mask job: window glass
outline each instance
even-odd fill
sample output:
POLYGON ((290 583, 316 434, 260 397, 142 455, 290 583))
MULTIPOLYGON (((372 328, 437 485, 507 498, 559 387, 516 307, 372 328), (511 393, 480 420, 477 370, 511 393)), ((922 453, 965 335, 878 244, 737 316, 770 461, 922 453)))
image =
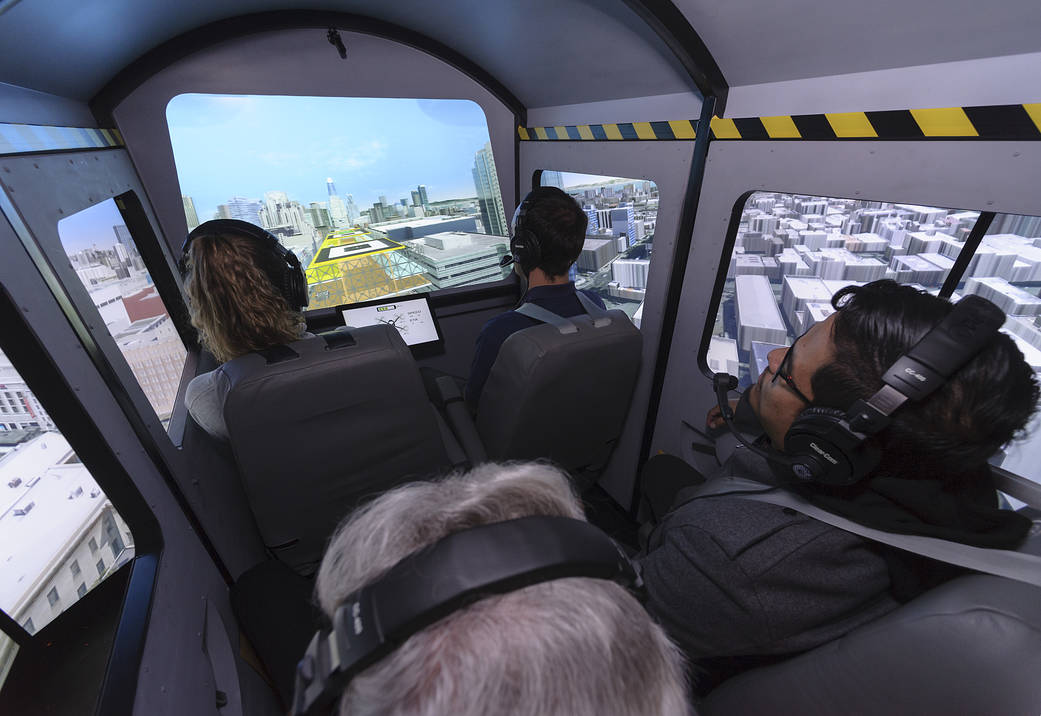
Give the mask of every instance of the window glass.
POLYGON ((63 219, 58 224, 59 237, 74 270, 88 292, 96 308, 157 415, 164 425, 168 425, 187 355, 185 347, 137 249, 136 245, 114 200, 109 199, 63 219))
POLYGON ((214 218, 242 219, 266 228, 299 257, 308 277, 310 309, 378 298, 501 280, 508 272, 498 262, 508 251, 508 228, 484 111, 468 100, 437 100, 182 94, 170 101, 167 118, 188 228, 214 218))
POLYGON ((561 188, 574 198, 583 208, 588 218, 587 234, 583 250, 571 272, 577 288, 594 291, 603 299, 608 309, 617 308, 626 312, 639 327, 642 316, 643 303, 648 279, 658 207, 658 189, 653 181, 544 170, 541 175, 541 185, 561 188))
MULTIPOLYGON (((1012 337, 1041 382, 1041 217, 1005 214, 998 214, 987 231, 958 284, 954 298, 970 293, 978 294, 998 305, 1008 315, 1002 330, 1012 337)), ((1013 443, 991 461, 1010 471, 1041 482, 1041 416, 1035 416, 1025 438, 1013 443)))
MULTIPOLYGON (((13 426, 0 429, 0 609, 32 633, 42 628, 100 582, 101 572, 93 577, 79 568, 96 562, 91 545, 119 543, 122 548, 112 563, 118 567, 133 558, 134 548, 130 530, 9 361, 0 352, 0 390, 8 390, 20 399, 24 416, 32 416, 39 427, 28 427, 24 418, 13 426)), ((4 642, 0 640, 0 672, 3 668, 4 642)))
POLYGON ((768 352, 786 344, 832 313, 831 296, 846 285, 887 278, 938 293, 980 212, 913 205, 767 192, 751 193, 743 208, 707 354, 707 362, 712 372, 728 372, 738 377, 741 389, 755 381, 766 364, 768 352))

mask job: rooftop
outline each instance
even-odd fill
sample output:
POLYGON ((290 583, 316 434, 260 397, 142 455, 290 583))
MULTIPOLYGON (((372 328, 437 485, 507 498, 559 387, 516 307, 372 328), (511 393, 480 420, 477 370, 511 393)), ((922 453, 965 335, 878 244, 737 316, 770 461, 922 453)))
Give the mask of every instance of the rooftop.
POLYGON ((415 228, 424 227, 458 219, 479 217, 479 214, 464 214, 466 215, 441 216, 429 217, 405 220, 383 222, 370 224, 370 228, 381 229, 387 229, 404 228, 408 227, 415 228))
POLYGON ((104 504, 106 498, 82 463, 63 464, 73 453, 64 437, 59 432, 47 432, 20 446, 0 459, 0 608, 10 613, 42 572, 46 570, 54 559, 61 557, 68 543, 104 504), (14 510, 25 507, 34 502, 32 510, 23 515, 16 515, 14 510), (23 481, 15 488, 8 487, 8 482, 19 477, 23 481))

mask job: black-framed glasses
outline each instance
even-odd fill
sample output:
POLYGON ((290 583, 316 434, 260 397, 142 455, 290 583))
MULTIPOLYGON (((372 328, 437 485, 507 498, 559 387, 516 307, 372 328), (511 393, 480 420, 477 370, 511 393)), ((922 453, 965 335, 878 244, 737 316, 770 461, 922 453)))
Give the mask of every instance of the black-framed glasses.
POLYGON ((807 405, 811 405, 812 401, 803 394, 797 387, 791 374, 791 367, 793 362, 794 348, 800 338, 796 338, 792 345, 788 347, 786 353, 772 379, 770 383, 775 383, 778 378, 782 379, 789 388, 807 405))

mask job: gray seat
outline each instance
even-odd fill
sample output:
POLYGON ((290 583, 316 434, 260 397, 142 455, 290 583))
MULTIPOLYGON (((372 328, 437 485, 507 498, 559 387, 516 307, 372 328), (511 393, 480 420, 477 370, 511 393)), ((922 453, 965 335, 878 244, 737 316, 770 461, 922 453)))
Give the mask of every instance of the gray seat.
MULTIPOLYGON (((840 714, 980 714, 1037 716, 1041 711, 1041 588, 997 576, 974 574, 957 578, 925 594, 879 620, 791 660, 748 672, 729 680, 708 695, 698 712, 713 715, 799 714, 808 716, 840 714)), ((1021 550, 1041 555, 1041 536, 1034 535, 1021 550)))
POLYGON ((407 480, 426 477, 463 461, 461 450, 450 442, 450 433, 429 401, 413 357, 396 330, 386 324, 336 332, 240 357, 223 365, 225 384, 224 415, 243 485, 264 543, 276 557, 303 575, 315 571, 326 543, 337 523, 362 501, 407 480))
POLYGON ((622 430, 641 363, 642 335, 622 310, 605 311, 596 316, 578 316, 565 319, 575 330, 545 323, 513 333, 503 344, 482 391, 476 416, 476 427, 488 455, 492 460, 549 458, 569 471, 581 490, 593 482, 605 466, 622 430))

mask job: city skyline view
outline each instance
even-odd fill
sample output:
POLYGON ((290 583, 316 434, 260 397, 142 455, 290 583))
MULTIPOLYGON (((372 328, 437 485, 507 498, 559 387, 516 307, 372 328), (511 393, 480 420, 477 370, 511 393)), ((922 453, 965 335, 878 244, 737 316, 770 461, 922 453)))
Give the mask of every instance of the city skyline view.
POLYGON ((467 100, 257 96, 184 94, 172 99, 167 108, 167 118, 181 194, 192 197, 200 222, 214 217, 218 206, 234 196, 260 200, 269 191, 283 192, 304 205, 327 200, 326 178, 334 178, 341 196, 352 195, 359 206, 370 206, 383 196, 396 203, 422 182, 428 189, 430 202, 475 197, 471 172, 474 154, 490 140, 484 113, 476 103, 467 100))
MULTIPOLYGON (((918 205, 756 191, 745 201, 706 357, 710 370, 738 376, 741 389, 750 386, 766 368, 768 352, 791 344, 795 338, 834 312, 830 298, 844 286, 888 278, 937 295, 980 218, 980 212, 918 205)), ((997 214, 974 253, 950 300, 973 292, 993 302, 1009 316, 1001 330, 1014 341, 1035 373, 1041 374, 1041 217, 997 214)), ((1028 476, 1041 460, 1041 417, 1035 417, 1024 439, 1016 441, 994 459, 1005 468, 1028 476)))

